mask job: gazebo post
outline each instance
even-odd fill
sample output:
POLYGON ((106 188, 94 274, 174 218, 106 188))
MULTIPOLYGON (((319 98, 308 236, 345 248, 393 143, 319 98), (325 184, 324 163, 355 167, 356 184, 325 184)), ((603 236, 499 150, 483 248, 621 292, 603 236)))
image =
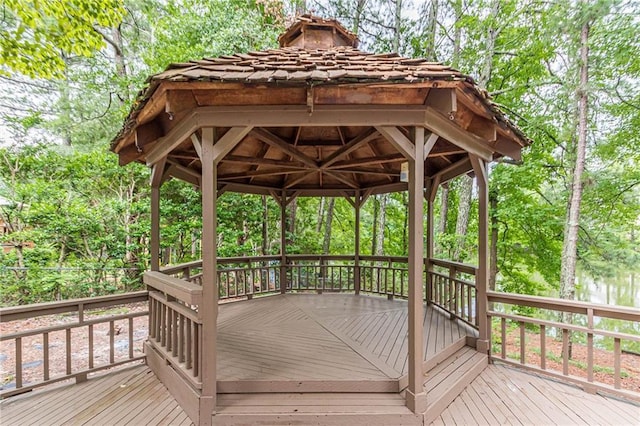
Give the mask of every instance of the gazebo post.
POLYGON ((280 293, 282 294, 286 293, 287 283, 287 277, 286 273, 287 269, 286 264, 286 197, 286 191, 282 190, 279 202, 280 208, 280 221, 281 225, 280 246, 280 293))
POLYGON ((423 413, 427 407, 426 394, 423 388, 423 286, 423 277, 424 227, 423 223, 424 171, 424 128, 415 126, 413 134, 413 154, 409 160, 409 180, 408 184, 409 202, 409 258, 408 327, 408 344, 409 356, 408 386, 406 393, 407 406, 415 413, 423 413))
POLYGON ((199 425, 210 425, 216 406, 217 377, 216 354, 218 303, 217 276, 217 205, 217 178, 214 148, 215 138, 215 132, 212 127, 202 128, 202 176, 201 183, 202 205, 202 260, 203 264, 202 297, 204 302, 200 307, 200 313, 202 320, 202 340, 201 353, 202 385, 199 412, 199 425))
POLYGON ((160 190, 159 186, 151 185, 151 221, 150 244, 150 267, 151 271, 159 271, 159 262, 160 230, 159 222, 160 222, 159 212, 160 204, 160 190))
POLYGON ((434 203, 440 181, 440 177, 439 176, 427 180, 427 185, 425 193, 425 197, 427 202, 427 228, 426 232, 427 240, 425 266, 427 271, 426 282, 426 301, 428 305, 432 300, 432 295, 431 278, 430 274, 432 270, 431 260, 434 255, 435 244, 434 223, 433 213, 434 211, 434 203))
POLYGON ((362 198, 360 190, 356 190, 355 195, 354 209, 355 215, 355 236, 354 249, 355 253, 354 260, 354 292, 356 295, 360 295, 360 288, 361 284, 360 275, 360 211, 362 203, 362 198))
POLYGON ((476 314, 479 333, 479 337, 476 346, 477 351, 484 353, 489 352, 489 325, 487 315, 487 309, 488 305, 487 296, 489 263, 488 258, 489 249, 488 244, 488 173, 485 161, 474 155, 469 155, 475 173, 478 184, 478 195, 479 199, 478 214, 478 268, 476 276, 476 284, 477 310, 476 314))

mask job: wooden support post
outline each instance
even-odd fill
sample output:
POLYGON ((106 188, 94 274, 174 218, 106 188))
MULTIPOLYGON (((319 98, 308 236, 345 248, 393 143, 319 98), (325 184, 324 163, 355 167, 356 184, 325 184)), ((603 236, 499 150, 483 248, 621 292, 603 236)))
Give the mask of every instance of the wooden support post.
POLYGON ((159 211, 160 207, 160 190, 159 186, 151 186, 151 223, 150 246, 150 267, 152 271, 159 271, 160 237, 160 215, 159 211))
POLYGON ((286 245, 286 205, 287 207, 286 198, 286 191, 283 190, 280 197, 279 204, 281 209, 280 212, 281 234, 280 237, 280 254, 281 258, 280 263, 280 293, 285 295, 287 286, 286 245))
POLYGON ((355 214, 355 240, 354 244, 355 248, 354 271, 354 293, 359 296, 360 292, 360 288, 361 284, 360 275, 360 213, 362 202, 361 191, 357 189, 355 196, 354 210, 355 214))
POLYGON ((435 245, 434 237, 434 203, 439 183, 439 178, 429 179, 424 197, 427 199, 427 228, 426 233, 427 237, 426 258, 426 268, 427 272, 426 283, 426 300, 427 304, 432 303, 433 299, 431 281, 431 273, 433 268, 431 264, 431 259, 433 258, 435 245))
POLYGON ((476 276, 477 318, 477 322, 479 329, 479 336, 476 347, 479 352, 489 353, 490 343, 488 339, 490 335, 490 324, 487 317, 488 306, 487 293, 489 275, 489 262, 488 231, 489 216, 488 213, 488 173, 485 161, 470 153, 471 162, 477 179, 479 203, 478 208, 478 268, 476 276))
POLYGON ((415 413, 422 413, 426 411, 427 405, 426 395, 423 386, 423 280, 424 227, 423 223, 424 183, 424 128, 415 127, 413 137, 413 156, 409 160, 409 260, 408 323, 408 348, 409 368, 408 377, 409 385, 406 391, 406 399, 407 407, 415 413))
POLYGON ((202 336, 201 357, 202 385, 199 412, 199 425, 210 425, 216 408, 217 374, 216 367, 216 350, 218 303, 217 263, 217 214, 216 210, 217 184, 217 165, 214 161, 215 155, 214 145, 215 141, 215 133, 213 128, 202 128, 202 183, 201 187, 202 199, 202 260, 203 264, 202 291, 203 302, 199 309, 199 314, 202 319, 202 336))

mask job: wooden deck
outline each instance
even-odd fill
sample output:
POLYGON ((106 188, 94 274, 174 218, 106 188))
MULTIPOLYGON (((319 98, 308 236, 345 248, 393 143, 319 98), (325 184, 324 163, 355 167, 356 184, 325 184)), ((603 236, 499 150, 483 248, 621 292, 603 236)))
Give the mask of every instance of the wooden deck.
MULTIPOLYGON (((245 302, 220 305, 218 325, 218 369, 219 393, 241 392, 262 382, 282 382, 282 391, 340 391, 397 392, 403 389, 400 383, 407 370, 407 302, 403 300, 389 300, 380 297, 337 294, 286 294, 256 299, 245 302)), ((434 365, 464 345, 468 336, 473 337, 476 332, 467 326, 451 320, 439 310, 430 308, 425 310, 424 330, 425 340, 425 361, 434 365)))
MULTIPOLYGON (((532 425, 551 424, 575 424, 586 425, 599 424, 638 425, 640 421, 640 407, 623 401, 586 393, 574 387, 503 366, 490 365, 434 420, 433 425, 516 424, 532 425)), ((58 386, 47 390, 39 390, 0 401, 0 424, 10 425, 192 425, 190 420, 169 393, 145 365, 139 365, 90 379, 85 383, 58 386)), ((336 412, 349 410, 353 417, 358 413, 375 411, 385 416, 389 424, 422 424, 421 419, 412 417, 404 405, 404 400, 400 395, 387 393, 377 394, 305 394, 268 394, 220 395, 220 412, 243 412, 247 425, 260 418, 261 413, 277 410, 291 414, 300 413, 307 419, 298 424, 313 424, 318 417, 329 410, 336 412)), ((228 424, 221 415, 215 424, 228 424)))

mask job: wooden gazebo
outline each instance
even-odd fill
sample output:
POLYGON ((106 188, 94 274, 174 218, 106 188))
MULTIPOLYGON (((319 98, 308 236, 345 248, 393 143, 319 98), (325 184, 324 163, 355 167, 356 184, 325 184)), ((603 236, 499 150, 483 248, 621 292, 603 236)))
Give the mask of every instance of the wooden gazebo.
MULTIPOLYGON (((487 239, 487 163, 503 155, 517 160, 528 139, 507 119, 470 77, 439 63, 401 57, 396 54, 370 54, 357 49, 357 37, 335 21, 303 15, 280 38, 280 48, 169 65, 165 72, 152 76, 112 146, 122 165, 135 161, 146 163, 151 169, 152 200, 151 271, 144 275, 150 290, 150 336, 146 348, 147 362, 197 424, 223 423, 217 400, 220 394, 387 392, 405 399, 407 416, 415 421, 431 407, 425 389, 425 300, 476 328, 464 342, 483 354, 489 351, 487 315, 488 244, 487 239), (347 384, 334 380, 294 381, 222 381, 217 366, 226 363, 219 351, 222 344, 218 299, 253 295, 257 293, 278 293, 290 297, 284 293, 328 290, 324 288, 304 286, 294 279, 297 266, 287 254, 283 227, 281 254, 251 267, 251 274, 276 276, 276 289, 255 279, 250 286, 229 291, 230 273, 220 269, 216 251, 216 201, 226 191, 271 195, 280 203, 283 224, 288 203, 298 196, 345 196, 355 208, 356 242, 347 285, 336 290, 355 294, 376 293, 407 298, 406 320, 408 361, 406 374, 391 381, 352 380, 347 384), (409 255, 404 269, 408 278, 406 288, 378 291, 367 287, 359 241, 360 207, 370 195, 398 191, 409 191, 409 255), (433 260, 433 203, 438 186, 459 175, 475 173, 479 188, 478 266, 470 270, 462 265, 433 260), (198 186, 202 194, 202 262, 161 269, 159 263, 159 222, 160 185, 172 176, 198 186), (454 274, 458 272, 475 274, 475 285, 464 290, 465 282, 454 274), (433 270, 442 265, 452 273, 448 277, 433 270), (422 222, 426 213, 428 219, 426 233, 422 222)), ((389 417, 380 417, 379 423, 388 423, 389 417)), ((373 424, 375 417, 360 421, 373 424)))

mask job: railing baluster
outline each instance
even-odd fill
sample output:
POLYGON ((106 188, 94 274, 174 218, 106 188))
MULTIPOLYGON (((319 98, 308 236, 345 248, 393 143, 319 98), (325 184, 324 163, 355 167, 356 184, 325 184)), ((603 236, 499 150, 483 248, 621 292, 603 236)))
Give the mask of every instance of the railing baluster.
POLYGON ((178 319, 179 313, 175 311, 173 311, 172 318, 172 343, 173 343, 171 352, 174 357, 178 356, 178 348, 179 344, 178 337, 178 323, 179 325, 178 319))
POLYGON ((520 323, 519 321, 520 335, 520 362, 521 364, 525 364, 526 351, 526 340, 525 327, 525 323, 521 321, 520 323))
POLYGON ((185 365, 187 370, 192 369, 192 350, 193 352, 192 343, 192 323, 191 319, 187 318, 184 320, 186 321, 185 325, 186 331, 186 341, 185 345, 186 351, 186 356, 185 365))
POLYGON ((540 325, 540 347, 541 351, 540 358, 540 367, 542 370, 546 370, 546 326, 544 325, 540 325))
POLYGON ((90 324, 88 328, 88 342, 89 362, 88 360, 89 367, 91 370, 94 366, 94 325, 90 324))
MULTIPOLYGON (((110 348, 109 355, 109 361, 111 364, 114 363, 115 355, 115 332, 114 321, 112 320, 110 321, 109 322, 109 350, 110 348)), ((69 366, 70 364, 70 358, 69 360, 69 366)))
POLYGON ((562 339, 563 337, 562 346, 562 353, 563 375, 568 375, 569 348, 569 330, 563 327, 562 332, 562 339))
POLYGON ((22 362, 22 338, 18 336, 15 340, 15 378, 16 388, 20 389, 23 385, 22 362))
POLYGON ((128 321, 128 336, 129 342, 128 346, 129 352, 129 357, 131 360, 134 356, 134 347, 133 349, 134 341, 134 323, 133 318, 129 318, 128 321))
POLYGON ((501 318, 501 357, 502 359, 506 359, 506 338, 507 340, 506 331, 506 320, 505 318, 501 318))
POLYGON ((620 389, 621 385, 621 338, 614 338, 614 385, 615 389, 620 389))
POLYGON ((49 333, 44 331, 43 336, 43 380, 45 381, 49 380, 50 376, 50 370, 49 347, 49 333))
POLYGON ((72 370, 71 357, 72 354, 71 329, 69 328, 65 330, 66 352, 66 375, 70 375, 72 370))
MULTIPOLYGON (((589 383, 593 382, 593 333, 587 333, 587 379, 589 383)), ((589 308, 587 311, 587 326, 591 331, 593 328, 593 309, 589 308)))

